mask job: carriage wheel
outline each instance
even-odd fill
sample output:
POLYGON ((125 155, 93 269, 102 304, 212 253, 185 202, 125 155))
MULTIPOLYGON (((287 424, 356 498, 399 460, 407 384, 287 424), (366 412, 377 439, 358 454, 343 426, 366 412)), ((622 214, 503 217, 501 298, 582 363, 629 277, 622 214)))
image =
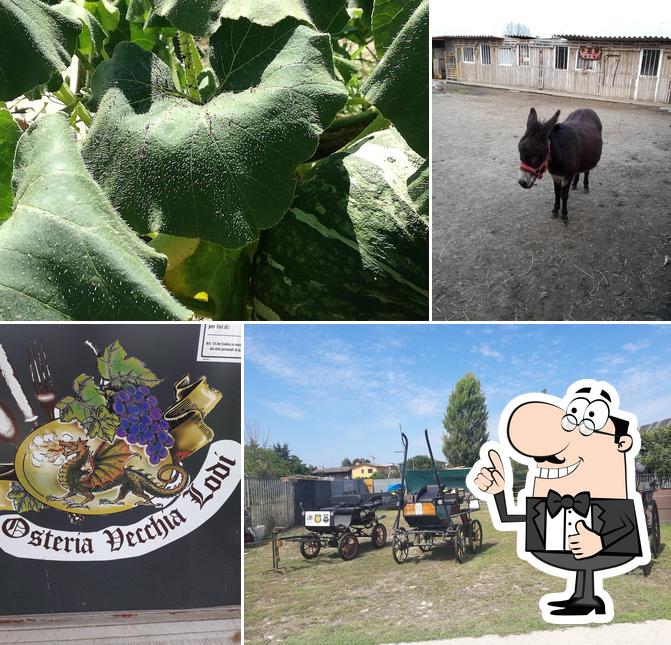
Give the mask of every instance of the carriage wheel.
POLYGON ((338 539, 338 551, 343 560, 349 561, 357 556, 359 549, 359 542, 356 536, 350 532, 346 532, 338 539))
POLYGON ((454 536, 453 541, 455 553, 455 557, 458 563, 463 563, 465 558, 465 536, 463 528, 461 525, 456 527, 456 531, 454 536))
POLYGON ((424 533, 421 538, 423 543, 419 544, 420 550, 425 553, 431 551, 433 546, 433 535, 430 533, 424 533))
POLYGON ((652 501, 652 525, 650 535, 650 540, 651 554, 653 558, 657 558, 659 554, 660 550, 661 537, 660 532, 660 526, 658 508, 656 502, 652 501))
POLYGON ((394 535, 392 542, 392 552, 394 559, 398 564, 402 564, 407 559, 409 551, 409 543, 407 535, 405 535, 403 529, 399 529, 399 533, 394 535))
POLYGON ((470 533, 469 546, 472 553, 476 553, 480 548, 482 544, 483 536, 483 530, 480 521, 476 519, 470 522, 470 533))
POLYGON ((300 541, 299 548, 301 555, 308 560, 315 558, 319 555, 321 547, 321 541, 315 536, 306 536, 300 541))
POLYGON ((374 548, 382 548, 386 543, 387 535, 387 531, 385 525, 379 524, 374 525, 371 532, 371 537, 374 548))

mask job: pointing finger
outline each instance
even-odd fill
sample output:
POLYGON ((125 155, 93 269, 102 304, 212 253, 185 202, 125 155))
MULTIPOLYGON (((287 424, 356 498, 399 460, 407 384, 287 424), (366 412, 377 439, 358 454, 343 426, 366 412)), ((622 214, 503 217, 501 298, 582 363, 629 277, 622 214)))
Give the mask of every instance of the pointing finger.
POLYGON ((503 475, 504 471, 502 460, 499 454, 495 449, 490 449, 488 455, 490 460, 495 470, 496 470, 503 475))

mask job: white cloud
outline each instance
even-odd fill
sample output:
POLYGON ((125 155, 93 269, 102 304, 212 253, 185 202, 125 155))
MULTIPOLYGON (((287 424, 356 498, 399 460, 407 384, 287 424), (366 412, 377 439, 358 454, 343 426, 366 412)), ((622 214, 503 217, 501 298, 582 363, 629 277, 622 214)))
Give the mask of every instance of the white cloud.
POLYGON ((266 406, 278 414, 285 417, 295 420, 300 420, 306 418, 306 413, 304 409, 300 407, 287 402, 277 402, 267 401, 266 406))
POLYGON ((650 346, 650 342, 646 340, 642 340, 637 342, 631 342, 624 344, 622 348, 626 351, 631 353, 635 353, 650 346))
POLYGON ((503 354, 491 348, 489 344, 483 343, 472 348, 473 353, 477 353, 486 358, 492 358, 498 361, 502 361, 504 357, 503 354))

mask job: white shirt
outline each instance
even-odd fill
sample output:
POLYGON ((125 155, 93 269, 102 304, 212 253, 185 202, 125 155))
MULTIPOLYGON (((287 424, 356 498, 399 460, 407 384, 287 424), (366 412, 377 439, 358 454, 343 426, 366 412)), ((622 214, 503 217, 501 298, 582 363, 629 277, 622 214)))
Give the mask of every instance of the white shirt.
POLYGON ((581 519, 588 528, 592 529, 592 522, 591 507, 585 518, 573 509, 566 509, 562 508, 553 519, 548 510, 546 513, 545 549, 549 551, 570 551, 568 543, 568 538, 573 535, 577 534, 576 525, 581 519))

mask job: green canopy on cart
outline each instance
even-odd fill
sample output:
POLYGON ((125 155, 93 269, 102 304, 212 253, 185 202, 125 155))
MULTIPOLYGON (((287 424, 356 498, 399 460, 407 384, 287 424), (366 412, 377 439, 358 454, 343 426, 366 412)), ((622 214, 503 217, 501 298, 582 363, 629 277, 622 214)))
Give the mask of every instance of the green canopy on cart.
MULTIPOLYGON (((436 484, 435 472, 431 469, 426 469, 422 470, 407 470, 405 474, 407 492, 411 494, 418 492, 423 486, 436 484)), ((444 488, 450 489, 455 488, 466 488, 466 477, 470 469, 468 468, 453 468, 455 469, 440 470, 438 471, 441 482, 444 488)))

